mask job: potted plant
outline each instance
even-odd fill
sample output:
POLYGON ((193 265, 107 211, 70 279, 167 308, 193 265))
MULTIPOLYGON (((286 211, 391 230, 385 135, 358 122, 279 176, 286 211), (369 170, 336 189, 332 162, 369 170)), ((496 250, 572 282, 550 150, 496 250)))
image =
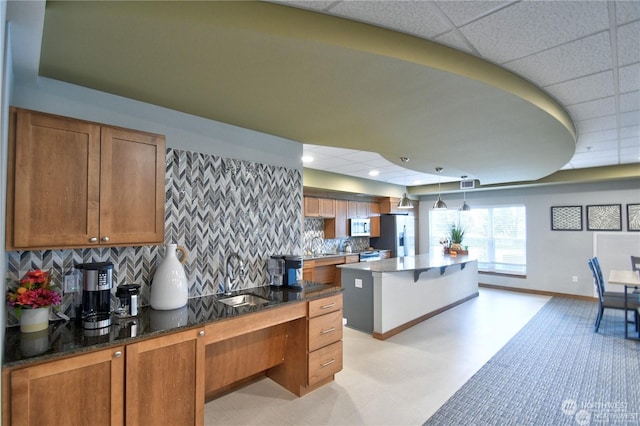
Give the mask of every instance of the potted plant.
POLYGON ((48 327, 50 307, 59 305, 61 302, 61 296, 58 292, 54 291, 50 285, 50 273, 39 269, 30 271, 21 279, 17 287, 7 291, 7 300, 9 305, 15 308, 17 316, 20 320, 21 332, 34 332, 44 330, 48 327))
POLYGON ((457 253, 463 254, 467 254, 467 250, 465 250, 461 244, 464 238, 464 234, 465 232, 463 228, 459 226, 452 225, 450 231, 450 239, 451 243, 450 248, 450 252, 453 251, 457 253))

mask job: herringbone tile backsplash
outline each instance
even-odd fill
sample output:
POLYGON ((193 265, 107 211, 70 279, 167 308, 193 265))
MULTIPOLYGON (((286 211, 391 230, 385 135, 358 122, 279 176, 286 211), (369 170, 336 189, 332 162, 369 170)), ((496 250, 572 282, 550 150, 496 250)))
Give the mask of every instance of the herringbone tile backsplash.
MULTIPOLYGON (((253 287, 266 283, 266 259, 273 254, 302 254, 303 246, 302 225, 302 173, 298 170, 231 159, 205 154, 168 148, 166 157, 165 244, 174 243, 186 248, 189 254, 185 269, 190 285, 189 297, 217 294, 224 277, 224 263, 227 253, 236 252, 244 259, 245 271, 242 287, 253 287)), ((38 268, 52 271, 52 281, 61 288, 63 275, 74 270, 74 265, 81 263, 110 261, 114 264, 114 287, 121 284, 134 283, 142 285, 142 305, 149 304, 150 286, 154 272, 164 257, 164 247, 160 246, 126 247, 8 252, 8 279, 18 281, 28 270, 38 268)), ((65 295, 63 307, 68 316, 73 314, 73 293, 65 295)), ((8 325, 17 324, 12 309, 8 309, 8 325)))

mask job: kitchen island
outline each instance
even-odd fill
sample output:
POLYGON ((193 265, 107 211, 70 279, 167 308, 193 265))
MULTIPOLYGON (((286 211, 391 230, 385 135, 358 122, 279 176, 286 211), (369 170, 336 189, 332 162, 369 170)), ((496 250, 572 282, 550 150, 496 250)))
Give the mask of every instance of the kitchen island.
POLYGON ((470 299, 478 296, 478 283, 477 260, 467 255, 450 256, 438 253, 432 253, 413 256, 385 259, 378 261, 339 265, 344 293, 344 316, 346 320, 346 326, 372 334, 374 338, 383 340, 435 315, 470 299))

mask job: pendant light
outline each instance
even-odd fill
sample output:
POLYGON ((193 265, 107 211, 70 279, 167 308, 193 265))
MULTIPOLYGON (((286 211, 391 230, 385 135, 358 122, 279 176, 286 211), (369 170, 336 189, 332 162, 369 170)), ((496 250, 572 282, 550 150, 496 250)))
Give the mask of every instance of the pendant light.
MULTIPOLYGON (((462 211, 470 211, 471 209, 471 208, 466 202, 466 191, 463 190, 463 203, 460 207, 459 210, 462 211)), ((468 176, 461 176, 462 180, 465 181, 467 177, 468 176)))
MULTIPOLYGON (((405 192, 398 205, 398 209, 413 209, 413 205, 411 201, 407 196, 407 193, 405 192)), ((407 163, 410 159, 407 157, 402 157, 400 158, 403 163, 407 163)), ((404 179, 405 187, 406 189, 406 168, 405 170, 405 174, 404 179)))
POLYGON ((440 167, 436 167, 436 169, 435 169, 438 174, 439 178, 438 179, 438 189, 439 187, 438 193, 438 197, 434 205, 433 204, 433 209, 447 209, 447 205, 441 199, 440 192, 441 194, 441 187, 440 174, 444 168, 440 167))

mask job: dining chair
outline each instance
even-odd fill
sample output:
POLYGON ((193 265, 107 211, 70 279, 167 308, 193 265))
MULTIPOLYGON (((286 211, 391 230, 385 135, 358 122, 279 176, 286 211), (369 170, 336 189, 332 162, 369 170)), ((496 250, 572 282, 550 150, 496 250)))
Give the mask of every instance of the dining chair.
POLYGON ((624 294, 611 292, 605 295, 604 290, 604 283, 601 278, 602 274, 597 271, 596 265, 599 265, 597 259, 593 258, 594 259, 588 259, 588 265, 594 277, 594 283, 598 296, 598 312, 594 326, 595 328, 595 332, 597 332, 605 309, 613 309, 625 311, 625 319, 626 323, 633 322, 637 331, 639 330, 640 324, 640 313, 639 315, 640 303, 636 298, 628 298, 626 309, 625 306, 624 294), (626 315, 627 310, 632 310, 634 314, 634 318, 633 321, 629 321, 626 315))
POLYGON ((640 271, 640 256, 632 256, 634 255, 630 256, 631 260, 632 270, 635 271, 640 271))
MULTIPOLYGON (((589 260, 593 263, 593 266, 597 275, 598 282, 600 286, 601 291, 604 297, 619 297, 624 298, 624 293, 620 292, 615 292, 607 291, 605 282, 601 268, 597 257, 594 257, 589 260)), ((595 274, 593 279, 596 279, 595 274)))

